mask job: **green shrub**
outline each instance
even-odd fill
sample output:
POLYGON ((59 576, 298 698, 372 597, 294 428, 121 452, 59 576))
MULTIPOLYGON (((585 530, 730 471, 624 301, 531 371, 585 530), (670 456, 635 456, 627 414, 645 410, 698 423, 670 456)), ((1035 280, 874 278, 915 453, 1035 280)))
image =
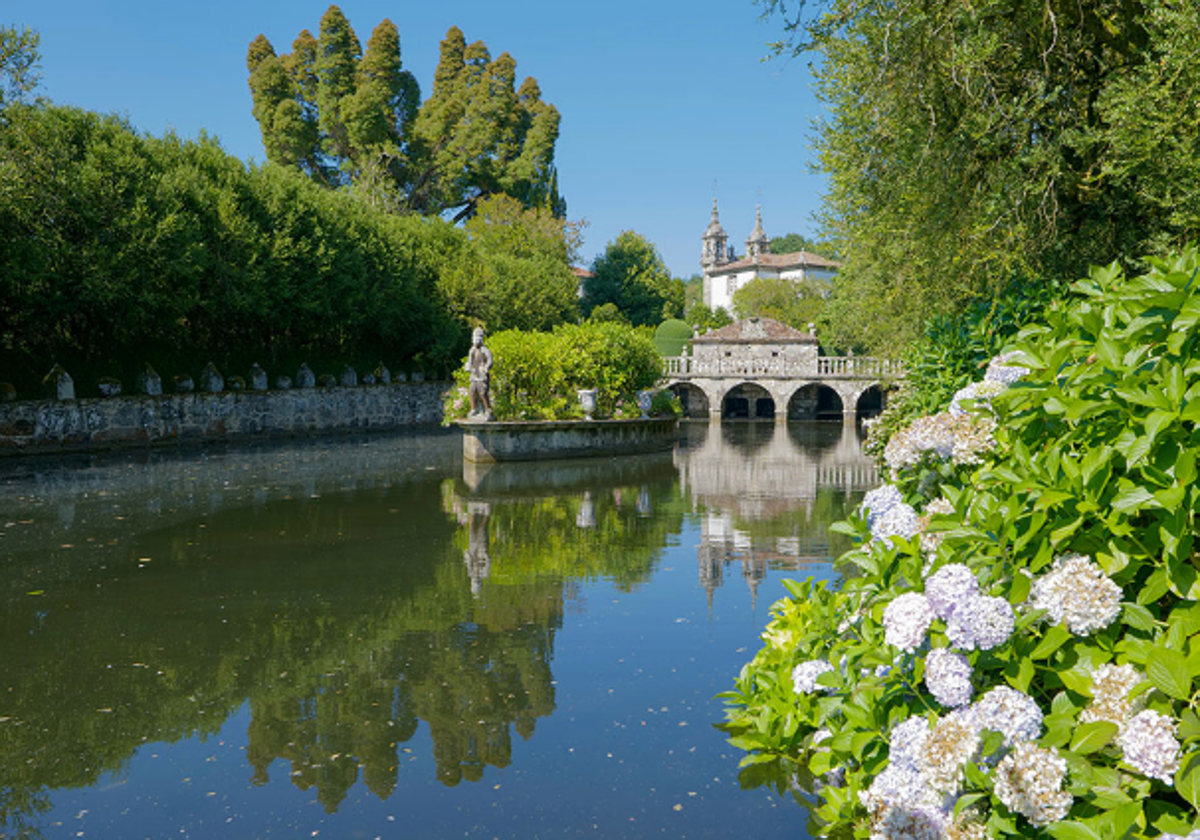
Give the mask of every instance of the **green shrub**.
MULTIPOLYGON (((489 391, 496 420, 538 420, 583 418, 577 390, 597 388, 598 417, 611 417, 630 406, 636 410, 636 391, 651 388, 661 375, 661 358, 648 337, 641 331, 617 322, 587 322, 577 325, 560 325, 551 332, 508 330, 489 337, 486 343, 494 357, 489 391)), ((464 366, 454 373, 457 386, 448 393, 444 409, 447 422, 465 417, 470 405, 466 398, 469 376, 464 366)))
MULTIPOLYGON (((1166 260, 1152 259, 1149 274, 1128 280, 1114 264, 1075 284, 1076 300, 1048 308, 1045 323, 1028 326, 1013 340, 1007 360, 1031 370, 1010 387, 976 386, 959 398, 960 415, 946 412, 917 420, 888 443, 896 486, 868 494, 863 514, 835 527, 859 541, 840 561, 856 571, 837 592, 820 584, 789 584, 792 597, 775 605, 761 650, 726 695, 731 741, 745 750, 743 782, 800 786, 814 796, 813 830, 823 836, 892 836, 1144 838, 1186 834, 1200 826, 1200 576, 1195 549, 1200 441, 1200 254, 1191 249, 1166 260), (933 833, 893 834, 905 820, 933 833)), ((988 380, 1012 378, 991 367, 988 380)))
POLYGON ((657 328, 654 335, 654 344, 659 353, 665 357, 676 357, 681 355, 692 335, 692 330, 687 322, 677 319, 668 319, 660 324, 657 328))

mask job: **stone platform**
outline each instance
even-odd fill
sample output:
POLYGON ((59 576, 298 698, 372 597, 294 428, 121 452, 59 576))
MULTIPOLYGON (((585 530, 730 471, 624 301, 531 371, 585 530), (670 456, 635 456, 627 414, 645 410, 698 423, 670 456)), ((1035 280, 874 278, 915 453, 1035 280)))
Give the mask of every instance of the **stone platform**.
POLYGON ((526 422, 462 422, 458 424, 463 432, 463 456, 467 462, 484 463, 636 454, 670 449, 676 442, 678 419, 651 418, 628 420, 585 420, 526 422))

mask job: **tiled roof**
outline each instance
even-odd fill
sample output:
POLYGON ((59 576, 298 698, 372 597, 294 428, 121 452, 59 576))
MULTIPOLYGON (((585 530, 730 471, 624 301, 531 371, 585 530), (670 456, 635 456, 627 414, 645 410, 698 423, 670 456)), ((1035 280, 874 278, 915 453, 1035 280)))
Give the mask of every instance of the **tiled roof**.
POLYGON ((799 331, 778 321, 767 318, 751 318, 740 320, 734 323, 692 339, 693 343, 817 343, 817 337, 799 331))
POLYGON ((801 251, 785 254, 763 254, 756 260, 752 258, 745 258, 713 268, 711 274, 735 273, 761 266, 770 267, 782 270, 793 268, 836 269, 840 267, 840 263, 825 258, 807 251, 801 251))
POLYGON ((595 276, 594 273, 589 270, 579 267, 572 266, 570 269, 575 276, 581 279, 587 279, 595 276))

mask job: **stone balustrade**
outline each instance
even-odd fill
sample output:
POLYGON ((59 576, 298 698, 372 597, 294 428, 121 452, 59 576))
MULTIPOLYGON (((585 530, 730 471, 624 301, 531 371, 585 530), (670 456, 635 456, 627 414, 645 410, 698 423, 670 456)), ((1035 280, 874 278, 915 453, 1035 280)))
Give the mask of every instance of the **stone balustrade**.
POLYGON ((905 376, 904 364, 896 360, 868 357, 816 357, 812 359, 768 358, 697 358, 689 356, 664 357, 663 374, 670 379, 685 379, 693 377, 783 378, 811 378, 899 379, 905 376))

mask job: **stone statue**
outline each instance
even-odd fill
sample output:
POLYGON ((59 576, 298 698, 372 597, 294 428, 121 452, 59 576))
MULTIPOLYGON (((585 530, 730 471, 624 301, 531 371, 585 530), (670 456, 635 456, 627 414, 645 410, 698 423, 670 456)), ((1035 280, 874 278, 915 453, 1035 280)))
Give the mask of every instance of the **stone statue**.
POLYGON ((470 404, 470 412, 469 419, 482 420, 489 420, 493 418, 489 395, 489 385, 490 371, 493 361, 492 352, 484 346, 484 332, 482 328, 476 328, 473 333, 472 347, 469 353, 465 367, 470 376, 469 394, 470 404))

